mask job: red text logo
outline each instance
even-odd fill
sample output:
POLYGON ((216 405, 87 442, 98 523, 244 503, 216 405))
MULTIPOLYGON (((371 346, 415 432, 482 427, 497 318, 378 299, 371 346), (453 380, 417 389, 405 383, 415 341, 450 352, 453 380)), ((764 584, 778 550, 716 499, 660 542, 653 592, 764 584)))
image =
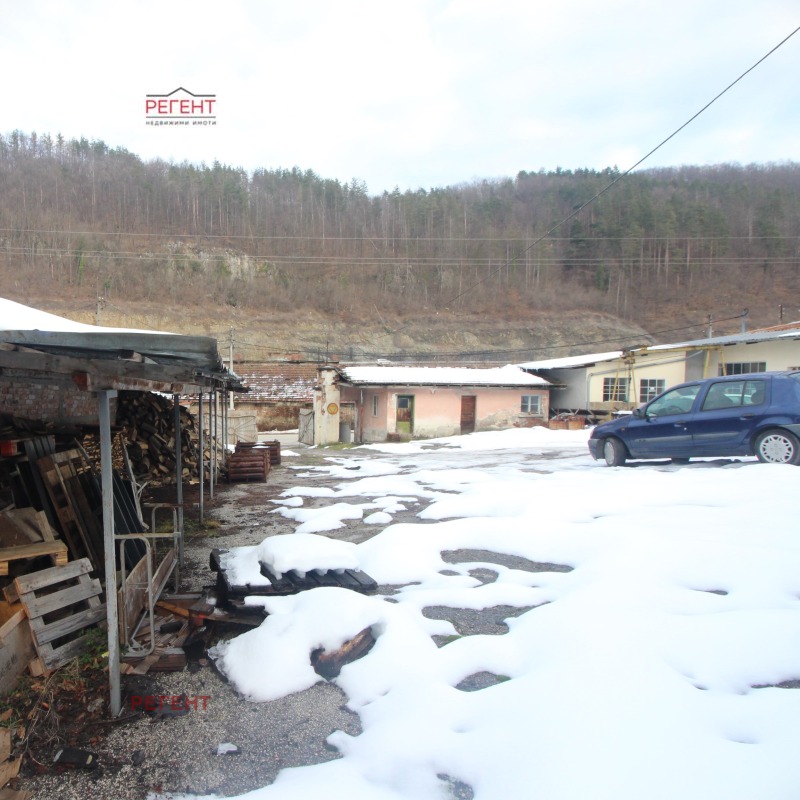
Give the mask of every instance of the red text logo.
POLYGON ((130 695, 130 710, 140 709, 149 712, 172 710, 170 711, 206 710, 210 696, 200 695, 189 696, 185 695, 130 695))
POLYGON ((165 126, 216 125, 216 94, 196 94, 182 87, 178 88, 166 94, 147 94, 145 100, 145 120, 147 125, 165 126))

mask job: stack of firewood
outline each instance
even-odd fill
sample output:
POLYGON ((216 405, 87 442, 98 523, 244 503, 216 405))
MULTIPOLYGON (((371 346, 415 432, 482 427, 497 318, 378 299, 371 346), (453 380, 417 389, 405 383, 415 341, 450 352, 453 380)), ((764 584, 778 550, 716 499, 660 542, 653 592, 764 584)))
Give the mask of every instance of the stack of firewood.
MULTIPOLYGON (((120 392, 117 407, 117 424, 121 426, 133 472, 137 479, 149 481, 150 485, 165 485, 174 483, 176 478, 174 406, 170 398, 152 393, 120 392)), ((180 407, 181 429, 181 454, 182 478, 189 481, 199 478, 199 434, 195 419, 186 408, 180 407)))

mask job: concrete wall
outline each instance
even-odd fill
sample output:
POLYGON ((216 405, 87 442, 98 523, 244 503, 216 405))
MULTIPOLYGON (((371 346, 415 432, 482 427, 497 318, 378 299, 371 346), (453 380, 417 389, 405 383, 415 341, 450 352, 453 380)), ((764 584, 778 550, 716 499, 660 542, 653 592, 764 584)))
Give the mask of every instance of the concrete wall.
POLYGON ((748 345, 731 345, 708 352, 706 376, 710 377, 719 374, 719 363, 752 362, 766 362, 766 371, 779 371, 791 369, 800 369, 800 341, 787 339, 768 342, 761 342, 748 345))
POLYGON ((720 364, 764 362, 768 371, 777 371, 800 367, 800 340, 777 340, 750 344, 735 344, 704 350, 651 351, 637 355, 632 366, 621 359, 579 368, 550 370, 543 375, 555 383, 565 384, 565 389, 552 389, 551 404, 554 409, 563 410, 581 409, 603 414, 619 409, 634 408, 640 405, 640 383, 642 379, 662 379, 666 388, 686 381, 719 375, 720 364), (603 384, 606 377, 628 378, 630 387, 628 403, 603 401, 603 384))
POLYGON ((461 434, 461 398, 465 395, 476 397, 475 431, 496 430, 545 422, 549 416, 548 400, 550 391, 531 387, 508 388, 464 387, 349 387, 341 386, 341 402, 353 402, 356 407, 356 440, 366 442, 384 441, 391 434, 397 434, 397 395, 409 395, 414 397, 414 417, 413 438, 431 438, 461 434), (520 411, 522 395, 540 395, 542 412, 540 416, 524 415, 520 411), (377 407, 373 398, 377 398, 377 407))

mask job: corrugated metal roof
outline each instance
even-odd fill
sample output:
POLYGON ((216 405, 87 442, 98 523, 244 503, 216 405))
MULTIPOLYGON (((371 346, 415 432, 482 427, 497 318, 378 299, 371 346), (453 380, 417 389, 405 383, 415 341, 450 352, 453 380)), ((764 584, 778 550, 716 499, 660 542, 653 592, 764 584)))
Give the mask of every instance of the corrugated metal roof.
POLYGON ((800 328, 794 327, 788 329, 766 330, 760 330, 723 336, 706 338, 673 343, 636 348, 633 352, 642 351, 660 351, 678 349, 704 348, 737 344, 744 344, 787 339, 795 339, 800 338, 800 328))
POLYGON ((165 332, 101 327, 79 323, 0 298, 0 344, 0 367, 9 372, 29 376, 38 375, 80 384, 84 389, 137 389, 181 392, 195 388, 225 385, 240 390, 238 378, 225 369, 218 351, 216 339, 202 336, 189 336, 165 332))

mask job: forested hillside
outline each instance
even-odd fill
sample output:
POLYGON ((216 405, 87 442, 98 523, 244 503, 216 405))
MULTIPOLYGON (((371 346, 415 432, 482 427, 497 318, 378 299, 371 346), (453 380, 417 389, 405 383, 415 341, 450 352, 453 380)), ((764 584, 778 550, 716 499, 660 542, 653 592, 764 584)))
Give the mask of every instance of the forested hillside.
POLYGON ((102 142, 14 132, 0 136, 0 277, 4 295, 25 302, 28 298, 56 297, 90 301, 101 295, 111 302, 159 302, 182 308, 290 311, 380 319, 437 312, 492 316, 510 320, 541 312, 594 311, 613 315, 653 330, 668 323, 732 317, 750 306, 750 325, 777 323, 782 305, 787 319, 800 318, 800 164, 693 167, 645 170, 625 177, 545 238, 541 238, 619 177, 615 169, 519 173, 516 177, 473 181, 455 186, 371 195, 362 182, 341 183, 302 169, 260 169, 251 174, 233 166, 148 161, 102 142))

